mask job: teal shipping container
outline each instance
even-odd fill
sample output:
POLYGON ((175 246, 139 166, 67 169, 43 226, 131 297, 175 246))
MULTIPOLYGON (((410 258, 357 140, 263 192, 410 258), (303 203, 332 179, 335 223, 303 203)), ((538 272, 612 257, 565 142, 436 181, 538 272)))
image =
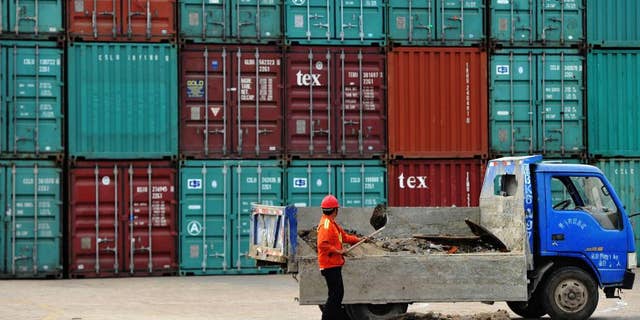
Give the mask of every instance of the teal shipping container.
POLYGON ((203 161, 191 160, 182 163, 180 171, 180 261, 180 272, 184 275, 249 274, 275 273, 281 271, 276 267, 258 267, 256 261, 248 257, 250 239, 251 203, 257 203, 271 205, 283 205, 283 169, 279 161, 239 160, 207 160, 203 161))
POLYGON ((281 41, 282 35, 281 13, 282 9, 282 0, 225 0, 217 1, 183 0, 180 4, 180 35, 182 39, 202 43, 229 43, 240 44, 277 43, 281 41))
POLYGON ((286 0, 284 9, 285 15, 285 40, 287 44, 326 45, 376 45, 383 46, 386 42, 383 18, 385 6, 383 0, 286 0))
POLYGON ((101 159, 177 158, 178 128, 178 99, 177 50, 175 46, 170 44, 108 43, 85 43, 75 42, 68 45, 69 111, 68 119, 69 138, 68 147, 70 156, 74 158, 101 159))
POLYGON ((491 9, 490 13, 491 25, 491 36, 492 40, 503 46, 517 46, 521 47, 544 46, 552 47, 577 45, 585 40, 583 24, 584 8, 581 0, 543 0, 539 1, 515 0, 491 0, 491 9))
POLYGON ((0 227, 0 277, 15 278, 62 278, 62 199, 61 178, 62 170, 51 161, 18 161, 0 161, 0 206, 5 210, 0 227))
POLYGON ((586 6, 587 16, 586 20, 587 38, 587 42, 590 46, 601 47, 636 48, 640 47, 640 6, 640 2, 636 0, 617 0, 613 1, 593 0, 586 0, 586 6))
POLYGON ((640 131, 637 126, 640 121, 640 109, 638 105, 640 98, 640 50, 592 50, 587 55, 587 95, 589 154, 595 157, 640 157, 640 131))
POLYGON ((56 42, 4 41, 0 43, 0 119, 2 131, 0 131, 0 155, 6 158, 19 158, 62 157, 64 150, 62 141, 63 133, 63 53, 63 48, 58 48, 56 42))
POLYGON ((466 46, 478 44, 485 40, 485 0, 464 1, 444 0, 411 1, 401 0, 388 0, 387 26, 388 40, 394 44, 406 46, 441 46, 445 45, 458 46, 466 46))
POLYGON ((387 204, 386 180, 387 172, 385 167, 380 161, 372 160, 312 160, 308 161, 300 160, 295 160, 286 168, 287 180, 287 204, 299 207, 319 207, 323 198, 328 194, 334 194, 338 199, 341 207, 373 207, 380 203, 387 204))
POLYGON ((4 0, 0 2, 0 7, 2 12, 0 24, 2 27, 1 33, 12 33, 17 36, 25 36, 32 40, 34 36, 42 37, 62 35, 63 31, 63 0, 4 0))
POLYGON ((490 148, 493 155, 516 155, 540 153, 548 157, 558 157, 579 156, 585 152, 584 132, 583 63, 584 58, 575 50, 529 49, 516 49, 512 50, 498 50, 490 57, 491 63, 490 108, 490 148))

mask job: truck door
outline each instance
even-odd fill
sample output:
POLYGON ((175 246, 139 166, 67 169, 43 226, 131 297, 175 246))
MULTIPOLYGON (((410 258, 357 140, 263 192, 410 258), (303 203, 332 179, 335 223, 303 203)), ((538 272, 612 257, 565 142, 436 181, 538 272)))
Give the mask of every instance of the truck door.
POLYGON ((611 187, 597 175, 580 174, 572 175, 563 173, 546 175, 546 189, 551 191, 546 198, 545 205, 548 209, 546 218, 547 227, 541 230, 541 238, 542 254, 585 258, 593 264, 598 270, 603 283, 610 283, 620 278, 620 273, 624 273, 627 263, 627 241, 622 216, 623 212, 614 199, 611 187))

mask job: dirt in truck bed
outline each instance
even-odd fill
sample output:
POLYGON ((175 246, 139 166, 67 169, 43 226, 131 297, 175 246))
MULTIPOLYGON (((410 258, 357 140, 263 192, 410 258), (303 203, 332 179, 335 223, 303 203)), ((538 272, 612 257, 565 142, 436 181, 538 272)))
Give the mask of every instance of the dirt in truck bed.
POLYGON ((387 319, 388 320, 509 320, 510 318, 508 312, 504 310, 498 310, 497 312, 485 313, 479 313, 472 315, 451 315, 436 313, 431 312, 426 314, 416 313, 409 313, 387 319))

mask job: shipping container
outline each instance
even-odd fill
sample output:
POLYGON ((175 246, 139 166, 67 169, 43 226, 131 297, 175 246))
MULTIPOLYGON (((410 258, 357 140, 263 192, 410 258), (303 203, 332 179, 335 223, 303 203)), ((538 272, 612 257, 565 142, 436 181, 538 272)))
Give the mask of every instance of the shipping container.
POLYGON ((384 1, 376 0, 285 0, 284 12, 285 16, 284 20, 285 40, 287 44, 324 45, 372 45, 385 46, 386 38, 384 27, 384 1))
POLYGON ((144 162, 110 161, 94 162, 76 162, 69 172, 68 200, 69 212, 68 224, 69 272, 70 277, 80 278, 131 276, 172 275, 178 272, 177 253, 177 235, 176 170, 169 161, 144 162))
POLYGON ((287 117, 286 135, 287 154, 297 158, 371 158, 384 156, 387 149, 386 144, 385 62, 385 55, 375 48, 339 47, 296 47, 286 52, 286 62, 285 113, 287 117))
POLYGON ((582 43, 585 39, 583 28, 584 8, 581 0, 553 0, 531 1, 503 0, 491 0, 491 38, 498 44, 502 46, 516 46, 521 47, 544 46, 550 47, 565 46, 574 46, 582 43))
POLYGON ((180 93, 181 99, 180 152, 184 157, 201 159, 222 157, 259 158, 277 157, 283 155, 282 137, 283 133, 282 94, 283 83, 282 64, 282 54, 278 47, 264 46, 220 46, 186 45, 181 52, 181 76, 180 93))
POLYGON ((0 162, 0 207, 4 209, 3 221, 0 225, 0 277, 19 278, 61 278, 63 274, 62 241, 62 170, 51 161, 39 161, 9 160, 0 162))
POLYGON ((64 33, 63 22, 63 0, 4 0, 0 2, 0 34, 10 35, 13 37, 29 39, 42 38, 56 38, 64 33))
POLYGON ((67 13, 68 35, 70 40, 97 41, 133 41, 146 42, 175 41, 176 35, 176 0, 74 0, 67 3, 66 9, 67 13))
POLYGON ((640 110, 637 105, 640 100, 640 50, 592 50, 587 55, 587 101, 588 137, 589 141, 588 152, 594 157, 640 157, 640 132, 637 128, 640 121, 640 110))
POLYGON ((491 153, 497 155, 518 155, 540 153, 546 156, 559 157, 579 156, 585 153, 584 130, 585 124, 583 66, 584 59, 576 50, 532 49, 516 49, 510 50, 502 49, 491 56, 490 116, 491 153))
POLYGON ((640 15, 640 3, 636 0, 618 0, 614 1, 586 0, 586 9, 587 41, 590 46, 603 47, 636 48, 640 47, 640 15))
POLYGON ((68 147, 70 156, 75 158, 98 159, 120 159, 177 157, 178 147, 177 49, 173 45, 165 44, 105 43, 85 43, 75 42, 68 45, 69 112, 68 119, 69 140, 68 147))
POLYGON ((443 207, 450 206, 467 207, 478 206, 480 193, 486 164, 484 160, 476 159, 405 159, 391 161, 388 166, 388 173, 389 205, 403 207, 443 207))
POLYGON ((14 158, 62 157, 64 150, 62 141, 63 137, 63 67, 63 49, 58 47, 55 42, 43 41, 39 42, 25 41, 1 41, 0 46, 0 119, 2 131, 0 131, 0 156, 14 158))
POLYGON ((259 267, 254 259, 248 258, 250 232, 251 204, 256 203, 271 205, 283 205, 283 169, 280 162, 271 160, 202 160, 189 160, 183 162, 180 169, 181 190, 180 195, 180 272, 184 275, 249 274, 274 273, 279 272, 279 268, 259 267))
POLYGON ((282 26, 281 22, 282 0, 246 0, 218 1, 182 0, 180 4, 180 37, 184 40, 205 43, 240 43, 253 44, 280 43, 282 38, 282 26))
POLYGON ((393 158, 427 158, 486 157, 488 150, 487 115, 487 54, 480 49, 470 48, 413 48, 405 47, 392 49, 388 54, 388 131, 389 155, 393 158))
POLYGON ((322 200, 327 194, 332 194, 337 197, 342 207, 373 207, 378 204, 387 202, 386 191, 386 169, 380 161, 372 160, 293 160, 286 169, 287 181, 287 203, 299 207, 319 207, 322 200))

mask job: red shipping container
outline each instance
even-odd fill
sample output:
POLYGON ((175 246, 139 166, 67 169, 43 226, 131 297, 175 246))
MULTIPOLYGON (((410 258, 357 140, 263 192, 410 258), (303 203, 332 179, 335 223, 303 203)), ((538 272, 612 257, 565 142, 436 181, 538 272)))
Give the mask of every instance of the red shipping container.
POLYGON ((166 40, 175 40, 176 34, 176 0, 75 0, 67 3, 68 34, 70 40, 79 39, 87 41, 109 41, 156 42, 166 40))
POLYGON ((285 97, 287 121, 287 153, 295 157, 304 158, 369 158, 383 156, 386 152, 386 131, 385 76, 385 56, 379 49, 373 48, 345 47, 295 47, 286 53, 287 68, 285 97))
POLYGON ((180 86, 181 94, 181 124, 180 153, 186 157, 201 159, 224 157, 251 159, 276 157, 283 153, 282 142, 282 54, 278 47, 264 46, 247 46, 187 45, 182 49, 181 62, 182 81, 180 86))
POLYGON ((87 162, 78 163, 69 171, 69 273, 71 277, 100 277, 166 275, 175 274, 178 270, 176 240, 177 242, 177 210, 175 190, 176 171, 169 162, 146 162, 142 161, 130 162, 87 162))
POLYGON ((389 205, 403 207, 446 207, 450 206, 471 207, 479 205, 479 198, 484 177, 486 161, 478 159, 452 159, 408 160, 392 160, 388 166, 388 179, 389 205))
POLYGON ((391 158, 433 158, 486 157, 488 153, 487 54, 482 49, 472 48, 406 48, 396 48, 388 54, 388 107, 389 153, 391 158))

